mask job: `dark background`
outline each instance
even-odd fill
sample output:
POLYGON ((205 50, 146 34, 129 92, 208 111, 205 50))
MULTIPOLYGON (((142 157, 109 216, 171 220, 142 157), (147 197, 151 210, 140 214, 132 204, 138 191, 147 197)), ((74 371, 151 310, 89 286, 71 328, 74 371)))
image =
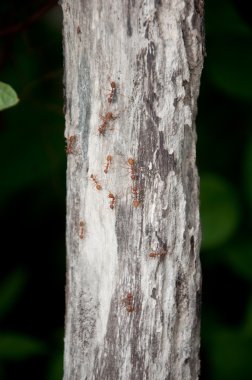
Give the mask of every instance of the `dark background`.
MULTIPOLYGON (((61 36, 62 22, 61 10, 54 1, 29 0, 25 2, 16 1, 0 2, 0 80, 12 85, 21 100, 17 106, 0 113, 1 146, 0 150, 1 170, 0 204, 1 212, 0 315, 0 379, 6 380, 15 378, 57 380, 62 378, 63 330, 64 326, 65 248, 65 182, 66 160, 64 149, 63 87, 62 82, 63 73, 62 40, 61 36)), ((201 380, 243 380, 252 379, 252 241, 251 237, 252 181, 252 116, 251 111, 252 89, 252 18, 244 0, 211 0, 206 3, 206 57, 202 78, 197 125, 198 136, 197 159, 201 180, 201 211, 203 230, 201 258, 203 273, 201 380)))

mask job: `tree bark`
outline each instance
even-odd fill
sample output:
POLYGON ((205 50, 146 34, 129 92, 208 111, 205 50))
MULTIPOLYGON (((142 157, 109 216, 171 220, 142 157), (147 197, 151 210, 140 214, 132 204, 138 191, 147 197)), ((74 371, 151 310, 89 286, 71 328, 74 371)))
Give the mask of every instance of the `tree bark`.
POLYGON ((203 0, 130 0, 126 1, 100 0, 62 0, 64 24, 65 92, 65 112, 68 161, 67 170, 67 268, 64 379, 134 380, 138 379, 177 380, 197 379, 199 375, 200 313, 201 275, 199 257, 200 235, 198 177, 195 160, 196 134, 195 130, 196 104, 204 55, 203 16, 203 0), (107 161, 108 173, 104 173, 108 154, 113 158, 107 161), (115 94, 111 82, 115 82, 115 94))

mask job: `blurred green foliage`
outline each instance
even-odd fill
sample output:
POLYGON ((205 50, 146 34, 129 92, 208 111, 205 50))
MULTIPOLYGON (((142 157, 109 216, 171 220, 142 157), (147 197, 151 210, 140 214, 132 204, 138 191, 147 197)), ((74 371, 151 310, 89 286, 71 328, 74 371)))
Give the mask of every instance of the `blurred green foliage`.
POLYGON ((227 241, 231 237, 238 226, 240 219, 240 205, 232 185, 231 185, 221 177, 211 174, 211 175, 203 173, 201 177, 201 218, 202 228, 204 232, 203 235, 202 248, 213 248, 227 241))
MULTIPOLYGON (((20 98, 18 106, 0 113, 1 141, 0 159, 2 163, 0 196, 3 262, 0 268, 0 378, 4 380, 15 378, 57 380, 62 378, 65 268, 65 173, 63 101, 62 71, 61 12, 59 8, 54 7, 32 23, 27 22, 16 32, 3 34, 1 41, 1 79, 15 88, 20 98)), ((198 165, 201 178, 201 209, 203 236, 201 257, 203 273, 202 336, 202 380, 244 380, 252 378, 252 299, 251 295, 252 275, 252 242, 251 237, 252 217, 252 121, 250 107, 252 99, 252 22, 245 1, 231 0, 206 2, 206 56, 198 107, 199 111, 197 120, 198 142, 198 165)), ((28 20, 47 2, 40 0, 21 3, 16 0, 11 3, 4 2, 0 6, 2 16, 0 31, 15 30, 8 25, 19 25, 21 21, 28 20)))
MULTIPOLYGON (((244 151, 244 155, 242 163, 243 171, 243 184, 245 192, 246 199, 249 203, 249 206, 252 210, 252 169, 251 171, 252 165, 252 131, 251 131, 245 144, 244 151)), ((252 129, 252 118, 251 116, 251 121, 249 124, 250 129, 252 129)))
MULTIPOLYGON (((62 26, 61 11, 55 1, 29 0, 25 3, 15 0, 10 2, 2 2, 0 6, 0 48, 1 79, 12 86, 18 93, 20 100, 19 105, 0 113, 0 123, 1 143, 0 158, 2 162, 0 196, 2 238, 1 243, 2 259, 0 270, 0 378, 4 380, 17 378, 34 379, 62 379, 65 267, 65 174, 66 162, 64 148, 63 86, 62 83, 63 71, 61 30, 62 26)), ((2 100, 0 87, 0 107, 2 100)))
POLYGON ((45 344, 39 341, 24 335, 20 335, 19 333, 7 333, 9 332, 1 333, 0 331, 0 358, 2 359, 21 360, 31 356, 40 354, 44 354, 46 350, 45 344))
POLYGON ((0 285, 0 319, 4 317, 6 313, 8 313, 11 309, 14 304, 15 306, 15 304, 20 296, 20 294, 24 289, 25 284, 26 280, 26 276, 25 272, 17 268, 14 272, 8 275, 6 280, 2 280, 2 282, 0 285))
POLYGON ((201 180, 201 212, 203 236, 201 258, 203 273, 202 334, 202 372, 201 379, 214 380, 247 380, 252 378, 252 364, 250 358, 252 354, 252 306, 251 302, 252 268, 251 212, 252 200, 252 131, 250 106, 252 99, 252 19, 248 15, 248 9, 244 1, 226 0, 220 1, 214 0, 206 3, 206 48, 207 54, 203 73, 197 122, 198 142, 198 163, 201 180))

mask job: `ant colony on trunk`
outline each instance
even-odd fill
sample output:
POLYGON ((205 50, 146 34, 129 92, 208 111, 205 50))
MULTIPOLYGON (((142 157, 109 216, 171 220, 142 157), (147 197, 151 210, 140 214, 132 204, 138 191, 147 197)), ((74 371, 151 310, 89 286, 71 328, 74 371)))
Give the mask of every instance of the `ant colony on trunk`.
MULTIPOLYGON (((107 154, 98 167, 95 166, 97 170, 92 169, 91 172, 99 174, 88 174, 91 183, 95 189, 102 194, 101 190, 105 189, 106 197, 106 204, 111 210, 115 210, 120 200, 120 190, 130 192, 132 199, 131 206, 135 209, 143 204, 143 190, 140 186, 141 177, 137 157, 126 152, 114 153, 114 145, 111 149, 112 154, 107 154), (120 184, 120 176, 117 175, 116 168, 120 167, 120 159, 121 161, 121 167, 127 170, 127 185, 120 184), (111 181, 108 187, 109 178, 111 181), (118 193, 119 184, 121 186, 118 193), (114 180, 114 187, 112 185, 114 180)), ((119 118, 118 108, 115 111, 114 106, 118 100, 118 85, 115 80, 110 80, 110 86, 109 93, 107 93, 102 106, 103 112, 99 114, 100 123, 98 126, 98 136, 104 137, 98 142, 103 150, 104 146, 108 147, 111 142, 107 138, 107 132, 114 129, 112 127, 113 122, 119 118)), ((77 139, 76 135, 70 135, 66 140, 66 146, 65 150, 68 155, 75 155, 77 139)), ((133 293, 128 292, 121 302, 129 314, 135 310, 133 293)), ((163 248, 159 249, 153 250, 147 254, 147 257, 154 259, 163 259, 167 254, 167 250, 163 248)), ((79 221, 79 238, 84 240, 86 233, 86 223, 82 220, 79 221)), ((80 36, 81 32, 79 25, 76 31, 80 36)), ((97 136, 97 128, 95 132, 97 136)))

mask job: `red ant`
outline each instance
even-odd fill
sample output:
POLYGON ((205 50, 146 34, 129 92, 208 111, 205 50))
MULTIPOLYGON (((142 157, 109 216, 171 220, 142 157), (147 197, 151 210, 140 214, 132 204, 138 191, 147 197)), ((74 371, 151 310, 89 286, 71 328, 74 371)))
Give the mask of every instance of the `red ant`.
POLYGON ((74 135, 72 136, 71 136, 67 138, 66 137, 66 142, 67 144, 65 149, 67 154, 73 154, 74 152, 74 147, 76 140, 76 136, 74 135))
POLYGON ((137 186, 133 186, 132 188, 131 186, 131 191, 133 195, 133 205, 135 208, 139 207, 140 203, 141 203, 139 197, 140 199, 140 194, 139 190, 137 186))
POLYGON ((100 119, 102 120, 102 124, 99 126, 98 130, 99 134, 104 136, 105 134, 106 129, 108 126, 109 122, 114 120, 118 117, 116 116, 114 116, 112 112, 108 112, 104 115, 106 116, 100 115, 100 119))
POLYGON ((110 104, 112 103, 116 93, 116 84, 113 80, 111 83, 110 81, 111 90, 108 97, 108 103, 110 104))
POLYGON ((92 174, 91 173, 90 177, 93 181, 97 190, 102 190, 102 187, 96 178, 96 176, 92 174))
POLYGON ((162 248, 163 249, 161 249, 158 251, 153 251, 148 254, 148 255, 150 258, 154 258, 158 257, 163 258, 165 255, 166 257, 167 252, 166 250, 162 248))
POLYGON ((133 181, 137 179, 136 163, 134 159, 133 158, 129 158, 127 161, 127 165, 128 164, 130 168, 129 168, 131 176, 131 178, 133 181))
POLYGON ((113 210, 115 206, 116 202, 116 197, 117 196, 113 195, 110 191, 108 197, 110 200, 110 208, 113 210))
POLYGON ((85 225, 84 221, 80 221, 79 228, 79 235, 80 239, 84 239, 84 233, 85 225))
POLYGON ((112 157, 111 155, 107 155, 106 159, 105 170, 104 168, 104 173, 107 174, 112 161, 112 157))
POLYGON ((127 293, 126 299, 125 297, 122 301, 122 302, 124 306, 129 313, 134 311, 135 310, 133 306, 133 295, 131 293, 127 293))

